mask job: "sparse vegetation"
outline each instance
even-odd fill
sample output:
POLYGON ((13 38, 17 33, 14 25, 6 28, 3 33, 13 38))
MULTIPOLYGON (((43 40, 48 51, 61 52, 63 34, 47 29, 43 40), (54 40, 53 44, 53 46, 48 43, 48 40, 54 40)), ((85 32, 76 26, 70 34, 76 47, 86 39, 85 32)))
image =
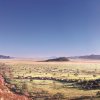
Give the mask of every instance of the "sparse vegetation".
POLYGON ((98 81, 100 78, 100 64, 98 63, 91 63, 65 62, 53 62, 55 63, 47 62, 28 62, 28 63, 20 61, 22 63, 16 62, 18 63, 14 63, 14 61, 11 63, 6 62, 8 63, 6 65, 2 63, 0 67, 0 72, 4 77, 5 81, 10 85, 7 85, 11 90, 12 91, 18 94, 22 94, 27 96, 28 97, 33 99, 34 100, 36 98, 41 98, 40 100, 44 99, 45 100, 47 97, 47 100, 56 100, 61 100, 65 99, 65 100, 69 99, 72 100, 70 99, 80 98, 87 97, 89 98, 93 96, 94 97, 99 97, 99 92, 100 86, 99 88, 100 82, 98 81), (94 88, 95 85, 98 88, 94 88))

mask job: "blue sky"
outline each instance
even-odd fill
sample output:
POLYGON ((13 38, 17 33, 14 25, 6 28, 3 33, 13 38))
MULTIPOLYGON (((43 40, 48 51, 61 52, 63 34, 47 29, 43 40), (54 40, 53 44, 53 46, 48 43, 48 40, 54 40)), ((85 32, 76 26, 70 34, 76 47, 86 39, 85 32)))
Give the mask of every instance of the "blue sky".
POLYGON ((38 57, 59 56, 72 56, 76 55, 95 54, 100 54, 100 4, 100 0, 0 0, 0 54, 1 54, 20 57, 38 57))

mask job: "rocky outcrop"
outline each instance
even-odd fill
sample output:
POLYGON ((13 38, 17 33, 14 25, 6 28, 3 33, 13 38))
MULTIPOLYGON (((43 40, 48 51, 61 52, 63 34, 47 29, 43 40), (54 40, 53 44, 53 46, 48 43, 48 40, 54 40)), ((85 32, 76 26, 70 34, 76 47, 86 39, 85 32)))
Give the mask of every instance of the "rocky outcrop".
POLYGON ((57 58, 45 60, 45 62, 58 62, 69 61, 69 59, 65 57, 61 57, 57 58))

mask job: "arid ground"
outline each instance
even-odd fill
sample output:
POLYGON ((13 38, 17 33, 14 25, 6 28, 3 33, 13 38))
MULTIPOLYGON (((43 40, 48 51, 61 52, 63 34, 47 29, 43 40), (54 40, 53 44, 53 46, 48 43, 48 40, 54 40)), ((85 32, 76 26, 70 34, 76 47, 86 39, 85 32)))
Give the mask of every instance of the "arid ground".
MULTIPOLYGON (((84 89, 79 86, 76 85, 76 80, 80 81, 86 81, 100 79, 100 61, 95 60, 72 60, 68 62, 36 62, 35 60, 29 59, 11 59, 7 60, 0 60, 0 62, 4 63, 9 67, 10 71, 10 73, 6 73, 6 77, 10 78, 10 84, 16 85, 17 89, 23 89, 23 84, 24 84, 25 92, 27 88, 27 92, 31 94, 32 98, 34 98, 33 100, 37 100, 36 98, 42 98, 38 100, 44 100, 46 100, 44 99, 50 96, 57 96, 59 97, 58 98, 65 98, 64 100, 68 100, 76 98, 78 98, 86 96, 94 97, 100 89, 100 88, 96 89, 84 89), (58 95, 62 96, 60 97, 58 95)), ((55 99, 58 100, 62 100, 64 99, 55 99)), ((96 100, 98 99, 93 99, 96 100)), ((49 100, 48 98, 47 100, 49 100)))

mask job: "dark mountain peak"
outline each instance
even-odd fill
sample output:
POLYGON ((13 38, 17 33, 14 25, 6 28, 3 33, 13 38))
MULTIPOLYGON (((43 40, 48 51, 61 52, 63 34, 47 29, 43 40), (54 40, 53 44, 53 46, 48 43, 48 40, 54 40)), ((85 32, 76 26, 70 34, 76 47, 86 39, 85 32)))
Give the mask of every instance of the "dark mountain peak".
POLYGON ((0 59, 11 59, 11 57, 10 56, 0 55, 0 59))

